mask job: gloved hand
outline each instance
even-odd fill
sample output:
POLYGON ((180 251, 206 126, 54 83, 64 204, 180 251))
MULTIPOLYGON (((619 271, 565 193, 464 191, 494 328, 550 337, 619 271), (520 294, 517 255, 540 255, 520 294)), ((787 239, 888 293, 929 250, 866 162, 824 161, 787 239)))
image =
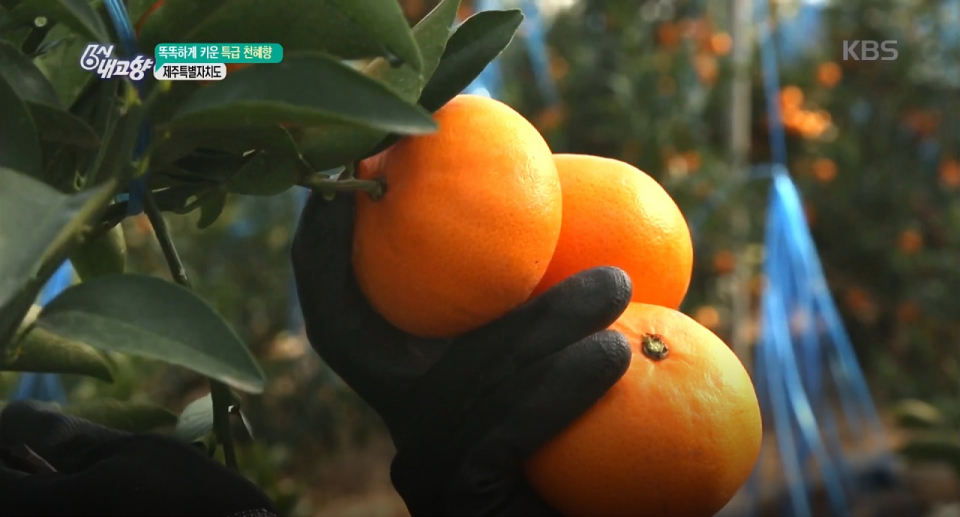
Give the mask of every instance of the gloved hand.
POLYGON ((339 196, 332 202, 315 193, 304 208, 292 249, 295 276, 309 341, 330 367, 383 417, 398 451, 391 468, 392 481, 414 517, 446 515, 558 515, 539 498, 525 480, 522 462, 589 408, 626 372, 631 352, 623 335, 605 329, 626 309, 632 290, 628 276, 617 268, 598 268, 575 276, 495 322, 453 340, 422 339, 403 333, 375 313, 358 290, 351 263, 353 196, 339 196))
POLYGON ((197 448, 156 434, 132 434, 107 428, 63 413, 37 402, 13 402, 0 411, 0 515, 35 516, 179 516, 186 515, 252 517, 275 517, 277 512, 272 503, 254 484, 210 458, 197 448))

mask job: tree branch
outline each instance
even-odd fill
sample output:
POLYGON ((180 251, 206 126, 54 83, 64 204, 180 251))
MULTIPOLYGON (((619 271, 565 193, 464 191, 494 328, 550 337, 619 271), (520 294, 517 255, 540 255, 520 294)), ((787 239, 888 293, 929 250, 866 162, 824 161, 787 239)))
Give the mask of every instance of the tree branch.
MULTIPOLYGON (((192 287, 182 262, 175 247, 159 207, 152 191, 147 189, 144 196, 144 209, 151 224, 169 267, 172 276, 177 283, 189 289, 192 287)), ((229 406, 232 402, 229 388, 221 382, 210 379, 214 416, 214 432, 219 443, 223 446, 225 461, 228 467, 236 471, 238 468, 230 426, 229 406)))

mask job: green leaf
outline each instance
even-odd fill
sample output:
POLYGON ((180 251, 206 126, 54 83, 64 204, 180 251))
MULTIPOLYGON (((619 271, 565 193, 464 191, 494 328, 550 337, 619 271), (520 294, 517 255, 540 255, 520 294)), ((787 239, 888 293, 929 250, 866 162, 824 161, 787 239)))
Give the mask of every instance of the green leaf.
POLYGON ((14 345, 5 349, 2 363, 2 370, 7 371, 76 374, 90 376, 108 382, 113 382, 112 367, 102 354, 83 342, 65 338, 42 328, 29 327, 14 345))
POLYGON ((0 77, 0 168, 14 169, 35 177, 39 176, 42 171, 42 158, 39 138, 35 124, 25 103, 16 93, 14 89, 4 77, 0 77))
POLYGON ((80 403, 64 407, 62 412, 111 428, 133 433, 149 432, 158 428, 177 424, 178 418, 176 414, 164 407, 153 403, 112 400, 106 399, 80 403))
POLYGON ((415 70, 422 70, 423 63, 420 49, 414 39, 400 4, 395 0, 331 0, 328 4, 340 11, 348 21, 362 28, 367 40, 378 40, 382 45, 382 51, 375 54, 389 58, 396 64, 407 64, 415 70), (402 63, 396 63, 399 59, 402 63))
POLYGON ((103 84, 95 75, 79 67, 79 59, 90 40, 70 32, 65 26, 57 25, 48 33, 46 41, 50 42, 51 48, 34 59, 34 63, 47 79, 55 90, 62 106, 72 106, 87 86, 95 81, 99 84, 103 84))
POLYGON ((126 353, 179 365, 248 392, 261 392, 264 385, 263 373, 244 344, 222 318, 205 302, 189 290, 167 281, 151 276, 125 274, 104 276, 70 287, 44 307, 35 325, 74 339, 81 340, 98 349, 126 353))
POLYGON ((43 16, 66 26, 86 38, 92 43, 108 43, 110 39, 102 20, 86 0, 24 0, 11 10, 10 16, 14 19, 20 21, 32 20, 37 17, 43 16))
POLYGON ((905 428, 935 428, 943 424, 944 420, 942 413, 934 406, 924 401, 913 399, 908 399, 897 403, 893 409, 893 414, 899 426, 905 428))
MULTIPOLYGON (((64 194, 43 183, 10 169, 0 168, 0 257, 0 304, 3 308, 3 318, 7 318, 6 305, 29 284, 42 285, 70 250, 71 243, 79 242, 80 234, 98 220, 114 192, 117 183, 111 182, 71 195, 64 194)), ((19 323, 25 313, 12 316, 19 323)))
POLYGON ((157 0, 128 0, 127 5, 128 14, 132 20, 139 20, 142 15, 151 7, 152 7, 157 0))
POLYGON ((435 124, 429 115, 418 107, 405 102, 385 86, 331 57, 317 54, 295 55, 278 64, 252 66, 233 73, 224 80, 198 90, 186 100, 172 119, 172 124, 199 127, 250 126, 276 125, 286 123, 306 127, 332 123, 344 123, 406 134, 418 134, 435 131, 435 124))
POLYGON ((98 135, 104 135, 104 139, 109 139, 110 132, 122 114, 123 108, 120 97, 121 87, 127 87, 122 81, 98 81, 86 85, 71 106, 71 113, 89 122, 98 135))
POLYGON ((157 44, 173 42, 218 43, 276 43, 281 45, 286 53, 298 51, 321 51, 346 59, 356 59, 379 56, 395 56, 417 70, 422 68, 419 50, 413 39, 399 3, 395 0, 272 0, 266 10, 262 0, 207 0, 201 3, 194 0, 168 0, 145 20, 140 32, 140 40, 144 50, 152 50, 157 44))
MULTIPOLYGON (((422 90, 437 66, 446 46, 461 0, 444 0, 420 21, 413 30, 414 37, 421 50, 424 63, 422 73, 406 65, 395 67, 386 59, 378 58, 365 68, 364 74, 386 84, 404 100, 414 104, 420 96, 422 90)), ((387 132, 361 127, 330 125, 306 129, 301 144, 304 156, 314 169, 326 169, 352 162, 361 157, 387 136, 387 132)))
POLYGON ((4 300, 0 308, 0 357, 2 357, 8 344, 39 294, 43 284, 40 282, 29 282, 18 291, 9 299, 4 300))
POLYGON ((22 22, 17 22, 10 20, 6 11, 0 8, 0 39, 7 42, 11 43, 19 48, 27 39, 35 28, 22 22))
POLYGON ((255 154, 248 163, 226 182, 226 188, 228 192, 244 195, 265 196, 272 196, 282 193, 295 186, 304 173, 301 162, 288 156, 277 156, 266 151, 262 151, 255 154))
MULTIPOLYGON (((451 36, 438 66, 424 88, 419 100, 419 105, 434 113, 451 99, 457 95, 477 77, 489 63, 495 59, 509 43, 523 19, 522 12, 515 10, 507 11, 483 11, 467 19, 451 36)), ((364 158, 381 152, 398 141, 402 135, 393 134, 383 139, 370 151, 364 154, 364 158)))
MULTIPOLYGON (((208 184, 195 184, 186 185, 165 185, 159 190, 154 190, 154 196, 161 211, 182 214, 191 212, 193 208, 194 200, 204 195, 213 188, 208 184)), ((171 183, 170 181, 160 182, 156 178, 151 181, 151 187, 158 187, 158 183, 171 183)))
POLYGON ((176 130, 166 138, 159 145, 151 163, 157 163, 159 176, 175 182, 222 181, 225 192, 249 195, 270 196, 287 190, 303 176, 312 172, 308 165, 304 162, 289 132, 282 127, 269 127, 216 131, 176 130))
POLYGON ((135 104, 127 108, 126 113, 120 116, 112 126, 108 128, 104 138, 105 142, 96 162, 92 165, 91 170, 86 176, 87 181, 98 183, 107 179, 118 179, 129 180, 132 172, 133 151, 138 138, 144 114, 143 104, 135 104))
POLYGON ((0 42, 0 74, 10 85, 23 101, 44 104, 57 108, 63 107, 54 88, 29 57, 20 52, 17 48, 6 42, 0 42))
POLYGON ((509 44, 523 20, 522 12, 518 10, 506 10, 504 11, 482 11, 468 18, 452 35, 436 70, 424 89, 419 101, 421 106, 432 112, 438 109, 468 86, 509 44))
MULTIPOLYGON (((214 424, 214 415, 212 397, 210 393, 193 401, 185 408, 179 417, 173 436, 178 439, 188 443, 205 441, 205 438, 216 439, 212 435, 214 424)), ((253 439, 253 430, 244 413, 239 410, 239 399, 231 392, 233 402, 228 409, 230 414, 238 414, 249 438, 253 439)))
POLYGON ((253 428, 245 413, 241 410, 237 408, 230 413, 235 414, 239 417, 249 439, 255 439, 253 428))
POLYGON ((44 158, 44 169, 42 175, 36 178, 57 190, 66 193, 75 192, 78 186, 83 186, 82 178, 83 162, 90 159, 90 150, 85 155, 81 148, 62 143, 45 140, 41 140, 41 148, 44 158))
POLYGON ((182 184, 204 184, 208 187, 218 187, 239 171, 249 160, 249 156, 231 154, 220 151, 203 149, 196 151, 180 159, 176 163, 168 165, 157 171, 159 175, 154 179, 154 184, 164 179, 169 179, 182 184))
POLYGON ((44 104, 26 103, 39 132, 40 140, 69 144, 88 149, 97 149, 100 145, 99 137, 92 127, 82 120, 66 111, 44 104))
POLYGON ((72 251, 69 257, 73 267, 82 281, 88 281, 94 278, 108 274, 123 273, 126 267, 127 251, 122 225, 118 224, 104 234, 92 239, 87 239, 72 251))
POLYGON ((222 213, 226 205, 228 195, 226 191, 218 189, 210 194, 200 205, 200 216, 197 223, 197 229, 204 229, 215 223, 222 213))
POLYGON ((212 398, 210 393, 191 402, 183 411, 179 417, 173 436, 188 443, 197 441, 213 430, 214 416, 212 398))
POLYGON ((285 128, 278 126, 271 126, 244 128, 224 128, 213 131, 181 127, 175 128, 156 142, 155 150, 151 155, 151 164, 164 165, 173 163, 199 149, 216 151, 241 156, 251 151, 264 150, 276 154, 286 156, 299 157, 299 151, 290 133, 285 128))
POLYGON ((95 131, 82 120, 63 110, 63 105, 55 89, 32 60, 7 43, 0 41, 0 74, 27 105, 40 139, 48 141, 67 143, 94 149, 99 146, 99 139, 95 131))
POLYGON ((415 103, 428 79, 434 72, 445 49, 461 0, 443 0, 413 28, 413 37, 424 59, 424 65, 421 70, 408 65, 396 66, 387 59, 379 58, 373 61, 365 68, 364 73, 386 84, 403 99, 410 103, 415 103))

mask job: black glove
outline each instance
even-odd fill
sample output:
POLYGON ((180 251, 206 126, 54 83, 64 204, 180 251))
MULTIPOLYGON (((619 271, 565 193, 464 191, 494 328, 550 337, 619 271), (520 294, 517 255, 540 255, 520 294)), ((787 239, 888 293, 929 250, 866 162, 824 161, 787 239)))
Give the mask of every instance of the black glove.
POLYGON ((463 515, 558 515, 534 493, 524 478, 523 461, 593 405, 627 370, 631 353, 624 336, 604 329, 624 311, 631 297, 630 279, 620 269, 600 268, 577 275, 493 323, 455 339, 423 339, 403 333, 376 314, 363 297, 355 281, 351 261, 353 196, 340 196, 332 202, 315 193, 305 207, 293 245, 292 259, 308 337, 324 361, 383 417, 398 450, 392 465, 392 481, 414 516, 463 515))
POLYGON ((156 434, 132 434, 103 427, 65 414, 38 402, 13 402, 0 411, 0 515, 36 516, 147 516, 211 516, 266 517, 278 514, 272 503, 254 484, 210 458, 197 448, 156 434))

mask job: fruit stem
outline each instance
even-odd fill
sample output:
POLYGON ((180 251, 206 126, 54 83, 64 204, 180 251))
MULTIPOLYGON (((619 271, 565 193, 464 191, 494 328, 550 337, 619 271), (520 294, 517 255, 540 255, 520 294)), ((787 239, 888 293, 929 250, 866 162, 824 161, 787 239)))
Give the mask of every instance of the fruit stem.
POLYGON ((386 185, 382 179, 367 180, 353 179, 332 180, 320 174, 313 174, 301 180, 300 185, 316 192, 329 193, 362 191, 366 193, 374 200, 380 199, 383 195, 386 189, 386 185))
POLYGON ((641 350, 644 355, 651 359, 658 361, 666 358, 669 354, 669 349, 664 341, 662 336, 658 334, 644 334, 641 339, 641 350))

